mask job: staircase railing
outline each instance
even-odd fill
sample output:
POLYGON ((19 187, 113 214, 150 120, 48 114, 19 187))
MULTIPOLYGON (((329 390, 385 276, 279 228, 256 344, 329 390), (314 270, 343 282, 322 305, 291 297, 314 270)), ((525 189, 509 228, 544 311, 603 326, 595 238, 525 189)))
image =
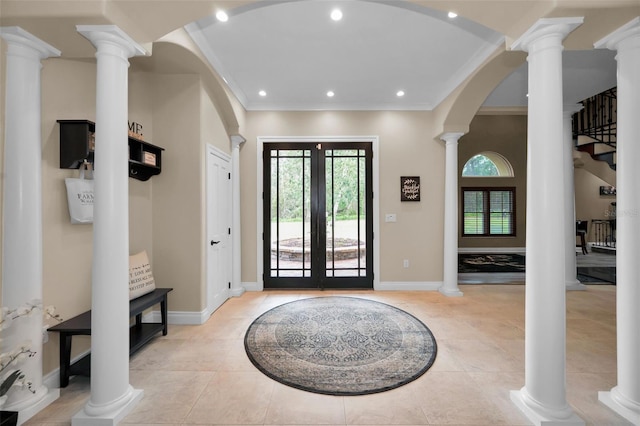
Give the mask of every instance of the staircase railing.
POLYGON ((593 231, 595 239, 594 246, 600 247, 615 248, 616 246, 616 219, 602 220, 594 219, 592 221, 593 231))
POLYGON ((586 136, 594 140, 615 148, 616 144, 617 126, 617 88, 612 88, 582 101, 583 109, 573 115, 573 130, 574 140, 581 136, 586 136))

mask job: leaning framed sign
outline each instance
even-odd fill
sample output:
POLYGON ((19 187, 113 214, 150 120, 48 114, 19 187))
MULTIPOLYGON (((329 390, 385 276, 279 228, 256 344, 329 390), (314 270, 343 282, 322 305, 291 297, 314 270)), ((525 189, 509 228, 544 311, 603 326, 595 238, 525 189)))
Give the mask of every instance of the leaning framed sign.
POLYGON ((400 181, 400 191, 401 196, 400 199, 402 201, 420 201, 420 176, 401 176, 400 181))

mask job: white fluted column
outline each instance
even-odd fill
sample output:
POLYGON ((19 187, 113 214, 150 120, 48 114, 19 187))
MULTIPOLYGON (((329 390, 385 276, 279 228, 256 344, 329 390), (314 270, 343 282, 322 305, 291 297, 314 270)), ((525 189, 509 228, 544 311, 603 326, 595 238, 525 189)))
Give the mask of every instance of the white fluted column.
POLYGON ((617 212, 617 232, 616 236, 617 256, 616 262, 617 272, 617 385, 608 392, 599 392, 599 400, 610 408, 636 425, 640 424, 640 335, 637 328, 640 323, 640 310, 637 305, 640 298, 640 265, 638 261, 640 250, 640 171, 638 165, 640 161, 640 43, 640 18, 636 18, 595 44, 595 48, 608 48, 617 51, 617 212))
POLYGON ((573 155, 574 145, 572 131, 572 117, 574 113, 582 109, 582 105, 564 106, 563 117, 564 179, 564 198, 565 250, 565 284, 567 290, 585 290, 586 286, 577 279, 576 240, 575 190, 574 163, 573 155))
POLYGON ((563 128, 562 43, 567 34, 582 23, 582 18, 555 18, 540 20, 515 42, 511 49, 528 51, 528 112, 526 240, 525 367, 525 385, 520 391, 511 391, 511 399, 535 425, 550 424, 585 425, 573 411, 566 401, 566 340, 564 194, 559 183, 564 180, 563 128))
POLYGON ((144 55, 145 51, 116 26, 108 25, 78 26, 77 30, 96 47, 97 68, 95 149, 93 251, 92 291, 91 386, 91 396, 84 408, 73 417, 72 426, 105 425, 115 425, 132 409, 142 396, 142 391, 133 389, 129 383, 129 273, 128 172, 128 58, 137 55, 144 55))
POLYGON ((438 289, 441 293, 447 296, 462 296, 463 294, 458 287, 458 177, 458 141, 464 133, 452 132, 441 135, 439 138, 445 142, 445 189, 444 212, 444 256, 443 285, 438 289))
POLYGON ((240 146, 247 140, 238 134, 231 137, 232 151, 232 197, 233 201, 232 212, 232 281, 231 296, 241 296, 245 291, 241 283, 241 216, 240 193, 240 146))
MULTIPOLYGON (((32 302, 41 303, 43 293, 42 236, 42 205, 41 100, 41 61, 46 58, 60 55, 60 51, 18 27, 1 27, 0 36, 7 41, 6 73, 5 127, 3 213, 2 298, 4 306, 14 309, 32 302)), ((4 409, 18 411, 20 425, 59 397, 59 389, 51 390, 42 385, 42 334, 43 322, 42 313, 38 310, 34 315, 17 319, 11 327, 3 331, 2 352, 11 351, 24 341, 30 341, 31 349, 37 354, 14 367, 21 369, 33 384, 34 394, 25 389, 13 388, 4 409)))

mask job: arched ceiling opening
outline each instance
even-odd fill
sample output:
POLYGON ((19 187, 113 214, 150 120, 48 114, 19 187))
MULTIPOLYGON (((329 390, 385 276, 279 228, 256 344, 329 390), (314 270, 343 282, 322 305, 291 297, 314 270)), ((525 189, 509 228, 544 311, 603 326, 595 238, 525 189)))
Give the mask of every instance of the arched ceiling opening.
POLYGON ((188 25, 187 30, 213 66, 229 85, 236 96, 247 110, 432 110, 459 85, 505 41, 501 34, 462 17, 449 18, 446 12, 421 6, 411 2, 395 1, 338 0, 330 2, 320 1, 274 1, 240 7, 227 11, 229 20, 223 23, 211 15, 188 25), (330 16, 334 9, 342 11, 342 19, 335 21, 330 16), (330 90, 335 96, 326 96, 330 90))
POLYGON ((509 45, 541 17, 584 16, 584 23, 566 38, 566 58, 575 58, 565 68, 565 93, 571 102, 582 97, 587 84, 597 91, 610 84, 613 67, 612 54, 599 52, 591 55, 593 43, 640 14, 639 0, 612 0, 597 2, 589 0, 524 0, 515 2, 466 0, 350 0, 323 1, 315 0, 166 0, 150 1, 128 0, 49 0, 45 1, 1 0, 0 5, 0 26, 18 25, 62 51, 62 57, 93 58, 95 51, 92 45, 74 29, 76 24, 115 24, 148 49, 165 35, 187 25, 195 36, 206 40, 210 31, 214 36, 211 49, 203 48, 211 65, 222 64, 218 71, 246 109, 436 109, 438 116, 445 117, 445 130, 456 126, 481 106, 522 106, 526 100, 526 70, 521 61, 498 79, 488 77, 482 68, 493 63, 495 52, 504 51, 498 56, 511 57, 509 45), (342 21, 334 22, 322 7, 344 7, 342 21), (218 10, 226 10, 231 18, 223 25, 212 18, 218 10), (225 49, 231 49, 236 62, 222 61, 225 49), (258 84, 267 92, 265 98, 255 93, 258 84), (460 15, 456 19, 448 18, 447 12, 452 9, 460 15), (479 89, 477 80, 492 84, 479 89), (572 70, 578 70, 583 76, 575 79, 572 70), (334 98, 325 97, 328 90, 334 90, 334 98), (253 85, 233 84, 253 80, 253 85), (273 89, 266 86, 273 79, 273 89), (405 96, 395 96, 401 89, 405 96), (220 53, 215 47, 224 44, 220 53))
POLYGON ((240 125, 238 118, 238 113, 233 107, 230 95, 226 92, 224 84, 210 68, 208 64, 189 43, 188 37, 183 36, 183 31, 178 30, 153 44, 153 55, 145 57, 136 57, 129 59, 133 70, 166 74, 196 74, 200 76, 204 87, 208 92, 229 135, 238 134, 240 125))

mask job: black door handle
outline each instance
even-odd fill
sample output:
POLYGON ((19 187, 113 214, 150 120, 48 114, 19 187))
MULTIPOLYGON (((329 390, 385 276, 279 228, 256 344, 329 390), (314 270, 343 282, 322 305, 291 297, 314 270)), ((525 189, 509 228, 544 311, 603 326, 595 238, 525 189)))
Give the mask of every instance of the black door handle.
POLYGON ((211 246, 215 245, 221 242, 219 241, 217 241, 211 240, 211 246))

